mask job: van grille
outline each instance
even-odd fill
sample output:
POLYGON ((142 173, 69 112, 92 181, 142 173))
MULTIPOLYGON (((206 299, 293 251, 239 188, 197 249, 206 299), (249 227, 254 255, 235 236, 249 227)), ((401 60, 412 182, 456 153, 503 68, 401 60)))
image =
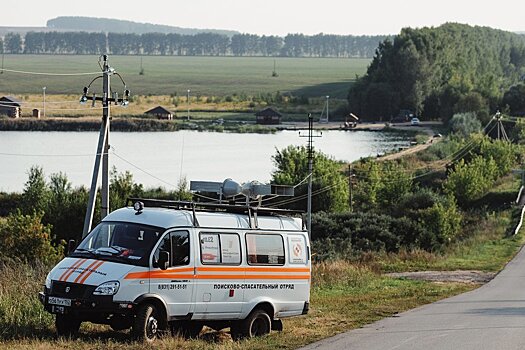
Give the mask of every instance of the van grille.
POLYGON ((91 296, 93 292, 96 287, 87 285, 64 282, 54 281, 53 280, 51 292, 51 295, 60 297, 64 297, 74 299, 85 299, 91 296))

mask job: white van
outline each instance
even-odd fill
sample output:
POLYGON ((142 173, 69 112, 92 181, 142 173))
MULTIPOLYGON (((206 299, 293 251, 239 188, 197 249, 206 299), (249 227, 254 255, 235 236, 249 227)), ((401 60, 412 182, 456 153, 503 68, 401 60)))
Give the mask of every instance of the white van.
POLYGON ((282 318, 301 315, 308 313, 311 276, 310 247, 307 232, 303 230, 301 220, 283 215, 280 210, 228 205, 201 205, 196 203, 165 201, 142 200, 133 206, 113 211, 81 241, 79 245, 48 274, 40 299, 47 311, 56 315, 56 327, 58 335, 70 335, 77 332, 83 321, 109 325, 116 330, 132 329, 132 334, 138 339, 152 341, 163 331, 170 329, 186 336, 197 336, 204 325, 217 329, 230 328, 234 339, 268 334, 272 330, 282 330, 282 318))

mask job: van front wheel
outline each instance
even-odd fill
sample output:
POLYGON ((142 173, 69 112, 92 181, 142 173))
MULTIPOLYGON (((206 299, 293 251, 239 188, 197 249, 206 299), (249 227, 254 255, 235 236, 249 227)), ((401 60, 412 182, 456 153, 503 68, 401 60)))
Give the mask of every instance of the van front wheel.
POLYGON ((163 330, 162 323, 159 312, 156 306, 152 304, 147 303, 140 306, 135 317, 133 328, 133 334, 136 339, 141 341, 152 342, 157 338, 162 330, 163 330))
POLYGON ((251 338, 255 337, 262 336, 269 334, 271 330, 271 320, 269 316, 265 311, 260 309, 256 309, 244 320, 237 324, 232 326, 232 336, 234 339, 245 338, 251 338))

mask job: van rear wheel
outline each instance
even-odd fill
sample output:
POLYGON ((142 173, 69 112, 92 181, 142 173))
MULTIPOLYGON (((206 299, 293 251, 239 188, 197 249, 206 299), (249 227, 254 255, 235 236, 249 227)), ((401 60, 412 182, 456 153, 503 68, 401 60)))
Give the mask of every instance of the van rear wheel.
POLYGON ((69 315, 63 315, 57 314, 55 320, 56 332, 59 337, 70 337, 77 334, 81 325, 81 321, 74 317, 69 315))
POLYGON ((233 339, 250 338, 257 337, 266 335, 270 333, 272 325, 270 317, 265 311, 260 309, 256 309, 244 320, 231 326, 231 334, 233 339))

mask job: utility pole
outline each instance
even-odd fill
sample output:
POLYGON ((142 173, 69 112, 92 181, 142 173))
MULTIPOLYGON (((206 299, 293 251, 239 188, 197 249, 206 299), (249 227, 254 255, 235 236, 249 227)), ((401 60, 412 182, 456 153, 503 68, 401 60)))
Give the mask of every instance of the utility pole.
POLYGON ((43 89, 43 117, 47 116, 46 115, 46 108, 45 110, 46 106, 45 104, 46 102, 46 86, 44 86, 43 89))
POLYGON ((98 184, 98 180, 100 169, 100 163, 102 163, 101 212, 101 220, 109 213, 109 154, 110 110, 111 102, 119 103, 123 106, 127 106, 130 93, 120 74, 116 73, 114 69, 108 65, 108 55, 103 55, 102 74, 91 81, 89 85, 84 88, 80 103, 85 103, 90 99, 94 106, 96 101, 101 101, 103 106, 102 121, 100 130, 94 167, 92 177, 89 199, 84 224, 82 237, 85 237, 91 229, 95 206, 95 202, 98 184), (124 93, 122 98, 118 98, 116 93, 111 97, 110 78, 111 74, 119 77, 124 86, 124 93), (91 96, 87 96, 90 87, 92 83, 101 78, 103 79, 103 92, 101 97, 97 97, 95 93, 91 96))
POLYGON ((348 174, 349 194, 349 202, 350 212, 353 212, 353 180, 355 176, 353 173, 352 164, 349 164, 348 170, 348 174))
POLYGON ((312 203, 312 189, 313 167, 314 150, 313 145, 313 138, 317 137, 321 137, 321 135, 313 135, 313 118, 310 113, 308 116, 308 135, 300 135, 300 137, 307 137, 307 142, 308 164, 308 183, 307 206, 307 227, 309 238, 311 238, 311 225, 312 203))
POLYGON ((187 92, 187 119, 189 122, 190 118, 190 91, 192 90, 188 89, 187 92))
POLYGON ((329 97, 327 94, 326 99, 326 113, 327 111, 326 120, 327 124, 329 121, 329 97))
POLYGON ((497 139, 500 140, 509 141, 509 139, 504 127, 502 120, 503 116, 499 111, 497 111, 493 118, 496 120, 497 126, 497 139))
POLYGON ((108 63, 107 56, 104 56, 103 71, 103 98, 102 102, 103 108, 103 115, 102 120, 105 125, 106 133, 102 156, 102 177, 101 200, 101 219, 108 215, 109 211, 109 148, 110 126, 110 104, 108 100, 111 96, 110 81, 110 68, 108 63))

